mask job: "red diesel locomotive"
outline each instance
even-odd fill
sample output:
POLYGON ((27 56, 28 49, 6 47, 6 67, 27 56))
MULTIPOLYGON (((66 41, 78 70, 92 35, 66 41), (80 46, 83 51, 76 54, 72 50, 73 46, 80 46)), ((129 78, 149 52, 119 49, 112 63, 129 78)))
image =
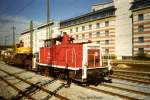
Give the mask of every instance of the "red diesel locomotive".
POLYGON ((110 71, 108 67, 104 67, 102 64, 102 58, 100 46, 99 44, 94 44, 89 42, 77 43, 72 43, 73 39, 70 37, 65 33, 64 33, 62 37, 46 40, 45 41, 45 47, 40 48, 39 57, 39 63, 38 63, 40 71, 45 70, 43 71, 47 73, 47 75, 51 75, 57 77, 65 78, 66 76, 66 70, 69 71, 69 78, 81 82, 94 82, 109 81, 112 79, 108 78, 110 71), (59 42, 61 43, 56 45, 57 40, 61 41, 59 42), (51 44, 51 46, 48 45, 51 44))

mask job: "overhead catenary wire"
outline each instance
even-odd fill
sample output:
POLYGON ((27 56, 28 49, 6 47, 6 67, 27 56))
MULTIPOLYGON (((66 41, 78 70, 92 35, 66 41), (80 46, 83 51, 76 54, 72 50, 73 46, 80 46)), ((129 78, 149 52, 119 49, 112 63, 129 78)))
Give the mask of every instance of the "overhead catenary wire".
MULTIPOLYGON (((13 17, 15 20, 15 17, 21 13, 27 8, 34 3, 35 0, 30 0, 30 1, 22 6, 23 7, 17 10, 12 14, 14 15, 10 17, 13 17)), ((9 8, 9 5, 6 9, 1 12, 0 11, 1 15, 4 15, 8 13, 6 10, 10 9, 9 8), (4 12, 5 11, 5 14, 4 12)), ((15 26, 14 21, 13 19, 12 25, 13 23, 13 27, 15 27, 14 24, 15 26)), ((15 34, 14 36, 13 34, 13 40, 14 38, 15 34)), ((11 28, 12 28, 12 27, 11 26, 11 28)))
POLYGON ((25 9, 32 4, 34 0, 31 0, 31 1, 27 3, 27 4, 22 7, 24 8, 22 8, 15 13, 15 15, 17 15, 23 11, 25 9))
MULTIPOLYGON (((35 2, 33 1, 37 1, 35 0, 30 0, 29 2, 22 6, 23 7, 17 10, 13 12, 15 13, 12 15, 17 16, 18 15, 27 8, 35 2)), ((9 9, 9 5, 5 10, 1 11, 0 14, 3 15, 9 13, 8 11, 5 11, 9 9)))

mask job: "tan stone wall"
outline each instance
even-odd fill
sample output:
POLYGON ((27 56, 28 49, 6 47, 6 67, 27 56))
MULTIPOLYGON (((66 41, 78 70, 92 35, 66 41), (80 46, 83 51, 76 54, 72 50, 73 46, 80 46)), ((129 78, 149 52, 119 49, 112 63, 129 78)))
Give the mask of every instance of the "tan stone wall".
POLYGON ((133 12, 133 42, 134 54, 136 54, 140 51, 137 49, 141 48, 144 48, 144 53, 145 53, 150 56, 150 7, 149 9, 147 8, 148 9, 138 10, 133 12), (139 25, 143 25, 144 30, 143 32, 139 32, 138 30, 138 26, 141 26, 139 25), (141 14, 143 14, 144 18, 144 20, 139 21, 138 19, 138 15, 141 14), (144 42, 140 43, 139 41, 139 37, 143 37, 144 38, 144 42))

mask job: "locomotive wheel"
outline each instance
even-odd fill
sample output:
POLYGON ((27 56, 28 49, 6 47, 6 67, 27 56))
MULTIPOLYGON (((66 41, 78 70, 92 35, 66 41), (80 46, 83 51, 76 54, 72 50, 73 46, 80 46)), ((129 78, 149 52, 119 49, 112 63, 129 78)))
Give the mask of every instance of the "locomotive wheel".
POLYGON ((86 83, 86 86, 90 86, 90 84, 88 83, 86 83))
POLYGON ((32 66, 29 65, 28 68, 28 70, 32 70, 32 66))
POLYGON ((49 75, 49 70, 50 69, 46 68, 44 70, 44 75, 47 76, 49 75))
POLYGON ((27 70, 31 70, 33 68, 29 65, 25 65, 25 69, 27 70))
POLYGON ((99 84, 99 82, 97 82, 93 85, 98 86, 99 84))
POLYGON ((66 75, 61 73, 59 75, 60 80, 61 79, 66 79, 66 75))

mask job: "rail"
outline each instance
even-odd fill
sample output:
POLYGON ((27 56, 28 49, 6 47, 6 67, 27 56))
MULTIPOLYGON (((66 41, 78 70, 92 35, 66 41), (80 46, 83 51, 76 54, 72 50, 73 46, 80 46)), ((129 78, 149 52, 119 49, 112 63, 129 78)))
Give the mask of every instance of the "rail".
MULTIPOLYGON (((69 100, 69 99, 65 97, 58 94, 56 94, 56 93, 46 89, 45 88, 32 83, 24 79, 10 73, 4 70, 0 69, 0 71, 1 71, 8 74, 9 75, 14 77, 22 81, 35 87, 40 89, 41 90, 45 92, 58 98, 62 100, 69 100)), ((10 85, 11 85, 11 84, 10 83, 10 85)), ((15 88, 15 87, 14 86, 14 88, 15 88)), ((16 89, 17 89, 17 88, 16 87, 16 89)))

